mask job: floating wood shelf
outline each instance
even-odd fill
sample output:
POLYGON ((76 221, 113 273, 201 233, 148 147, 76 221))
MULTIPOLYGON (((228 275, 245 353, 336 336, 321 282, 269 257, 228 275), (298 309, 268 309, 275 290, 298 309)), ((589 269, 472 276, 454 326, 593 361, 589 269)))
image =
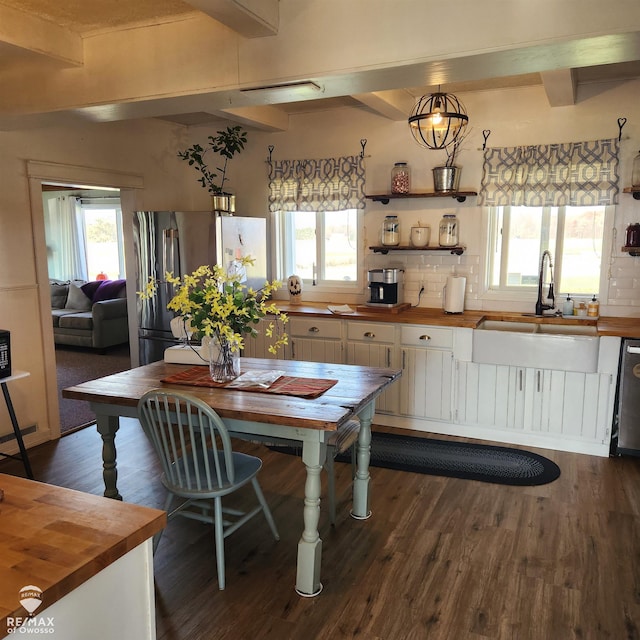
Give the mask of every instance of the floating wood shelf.
POLYGON ((370 246, 369 249, 376 253, 386 254, 390 251, 411 251, 434 252, 449 252, 455 255, 462 255, 466 248, 462 246, 448 247, 419 247, 398 245, 396 246, 383 246, 370 246))
POLYGON ((628 187, 623 189, 623 192, 632 194, 632 197, 637 200, 640 200, 640 187, 628 187))
POLYGON ((370 199, 376 202, 380 202, 384 205, 388 204, 390 200, 395 199, 428 198, 436 198, 451 197, 455 199, 459 202, 464 202, 468 196, 477 196, 477 191, 457 191, 455 192, 414 192, 406 194, 376 194, 364 196, 368 199, 370 199))
POLYGON ((640 256, 640 247, 636 247, 622 246, 621 251, 628 253, 632 256, 635 257, 640 256))

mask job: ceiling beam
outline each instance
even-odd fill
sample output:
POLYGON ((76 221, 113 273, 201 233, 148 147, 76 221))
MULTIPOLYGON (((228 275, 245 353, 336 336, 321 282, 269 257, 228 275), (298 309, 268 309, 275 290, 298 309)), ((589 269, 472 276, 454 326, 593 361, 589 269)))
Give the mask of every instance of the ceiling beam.
POLYGON ((410 93, 405 90, 389 90, 370 93, 353 95, 352 97, 368 107, 377 113, 391 120, 398 121, 406 120, 410 114, 415 103, 415 99, 410 93))
POLYGON ((568 106, 576 104, 576 83, 575 74, 572 69, 562 69, 560 70, 544 71, 540 74, 550 107, 568 106))
POLYGON ((278 0, 186 0, 187 3, 246 38, 252 38, 277 35, 279 23, 279 9, 278 0))
POLYGON ((32 15, 27 14, 4 5, 0 5, 0 42, 62 62, 66 65, 79 67, 83 65, 83 42, 80 36, 51 22, 32 15))
POLYGON ((251 106, 247 107, 242 107, 223 109, 218 112, 221 116, 244 125, 268 132, 278 132, 287 131, 289 124, 289 117, 287 113, 276 107, 270 106, 251 106))

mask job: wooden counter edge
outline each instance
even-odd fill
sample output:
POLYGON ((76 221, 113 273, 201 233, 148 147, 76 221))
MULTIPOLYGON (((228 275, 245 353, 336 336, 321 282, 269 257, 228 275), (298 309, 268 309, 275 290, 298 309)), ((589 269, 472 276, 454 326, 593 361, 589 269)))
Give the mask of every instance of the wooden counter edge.
MULTIPOLYGON (((14 594, 10 594, 11 602, 0 601, 0 628, 7 629, 7 617, 24 617, 28 614, 19 602, 19 588, 33 583, 42 589, 42 611, 49 607, 164 528, 166 524, 166 511, 130 503, 125 503, 71 489, 61 487, 0 473, 0 486, 4 492, 4 501, 0 504, 1 516, 7 517, 6 513, 11 507, 11 499, 14 489, 23 494, 31 489, 35 500, 50 494, 55 494, 59 497, 72 496, 75 501, 85 502, 93 509, 104 507, 106 511, 112 510, 131 509, 136 513, 136 524, 130 524, 128 518, 125 526, 121 521, 119 525, 124 529, 122 533, 113 533, 118 538, 115 542, 105 543, 96 543, 97 550, 93 555, 69 570, 62 578, 47 586, 37 583, 37 577, 30 580, 27 575, 22 579, 24 583, 17 586, 14 594)), ((44 529, 47 522, 39 522, 44 529)), ((59 504, 55 504, 56 509, 61 508, 59 504)), ((24 560, 28 559, 27 552, 24 560)))
POLYGON ((334 318, 342 320, 367 321, 374 322, 439 326, 476 329, 483 320, 504 320, 514 322, 524 322, 596 326, 599 336, 606 336, 640 338, 640 318, 621 316, 602 316, 598 318, 553 316, 537 317, 532 314, 517 312, 466 310, 461 314, 446 314, 440 309, 425 307, 412 307, 408 310, 393 314, 384 312, 386 310, 357 311, 353 313, 335 314, 329 311, 326 303, 312 303, 293 305, 278 300, 278 307, 292 317, 305 317, 334 318))

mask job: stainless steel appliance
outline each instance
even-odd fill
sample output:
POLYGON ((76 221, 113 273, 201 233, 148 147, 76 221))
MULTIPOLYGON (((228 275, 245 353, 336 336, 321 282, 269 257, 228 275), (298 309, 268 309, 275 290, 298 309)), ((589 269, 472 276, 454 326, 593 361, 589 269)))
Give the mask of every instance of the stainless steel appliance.
POLYGON ((177 277, 190 273, 200 266, 222 264, 229 270, 243 269, 241 278, 244 284, 257 290, 263 287, 267 278, 266 245, 266 220, 262 218, 220 216, 208 211, 141 211, 134 214, 134 241, 136 265, 136 290, 143 290, 150 277, 154 277, 158 283, 157 295, 149 300, 137 300, 140 364, 146 364, 163 359, 165 349, 178 343, 171 332, 170 321, 175 315, 165 307, 174 294, 174 288, 164 280, 167 270, 177 277), (238 259, 249 255, 255 259, 255 264, 244 269, 238 264, 238 259))
POLYGON ((617 453, 624 454, 640 455, 640 339, 623 339, 622 344, 622 352, 618 393, 617 420, 617 453))
POLYGON ((403 270, 395 268, 385 268, 383 269, 373 269, 368 271, 368 275, 369 299, 366 303, 367 306, 383 307, 394 307, 403 304, 403 270))

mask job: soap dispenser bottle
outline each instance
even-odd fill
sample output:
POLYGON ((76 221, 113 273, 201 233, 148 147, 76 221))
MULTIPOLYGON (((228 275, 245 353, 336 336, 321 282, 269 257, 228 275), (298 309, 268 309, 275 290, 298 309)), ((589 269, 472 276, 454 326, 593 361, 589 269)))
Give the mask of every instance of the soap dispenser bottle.
POLYGON ((596 298, 594 293, 593 298, 589 302, 587 306, 587 316, 592 317, 599 317, 599 302, 596 298))
POLYGON ((567 294, 567 297, 563 304, 563 310, 562 312, 563 316, 573 316, 574 310, 574 301, 571 299, 570 294, 567 294))

